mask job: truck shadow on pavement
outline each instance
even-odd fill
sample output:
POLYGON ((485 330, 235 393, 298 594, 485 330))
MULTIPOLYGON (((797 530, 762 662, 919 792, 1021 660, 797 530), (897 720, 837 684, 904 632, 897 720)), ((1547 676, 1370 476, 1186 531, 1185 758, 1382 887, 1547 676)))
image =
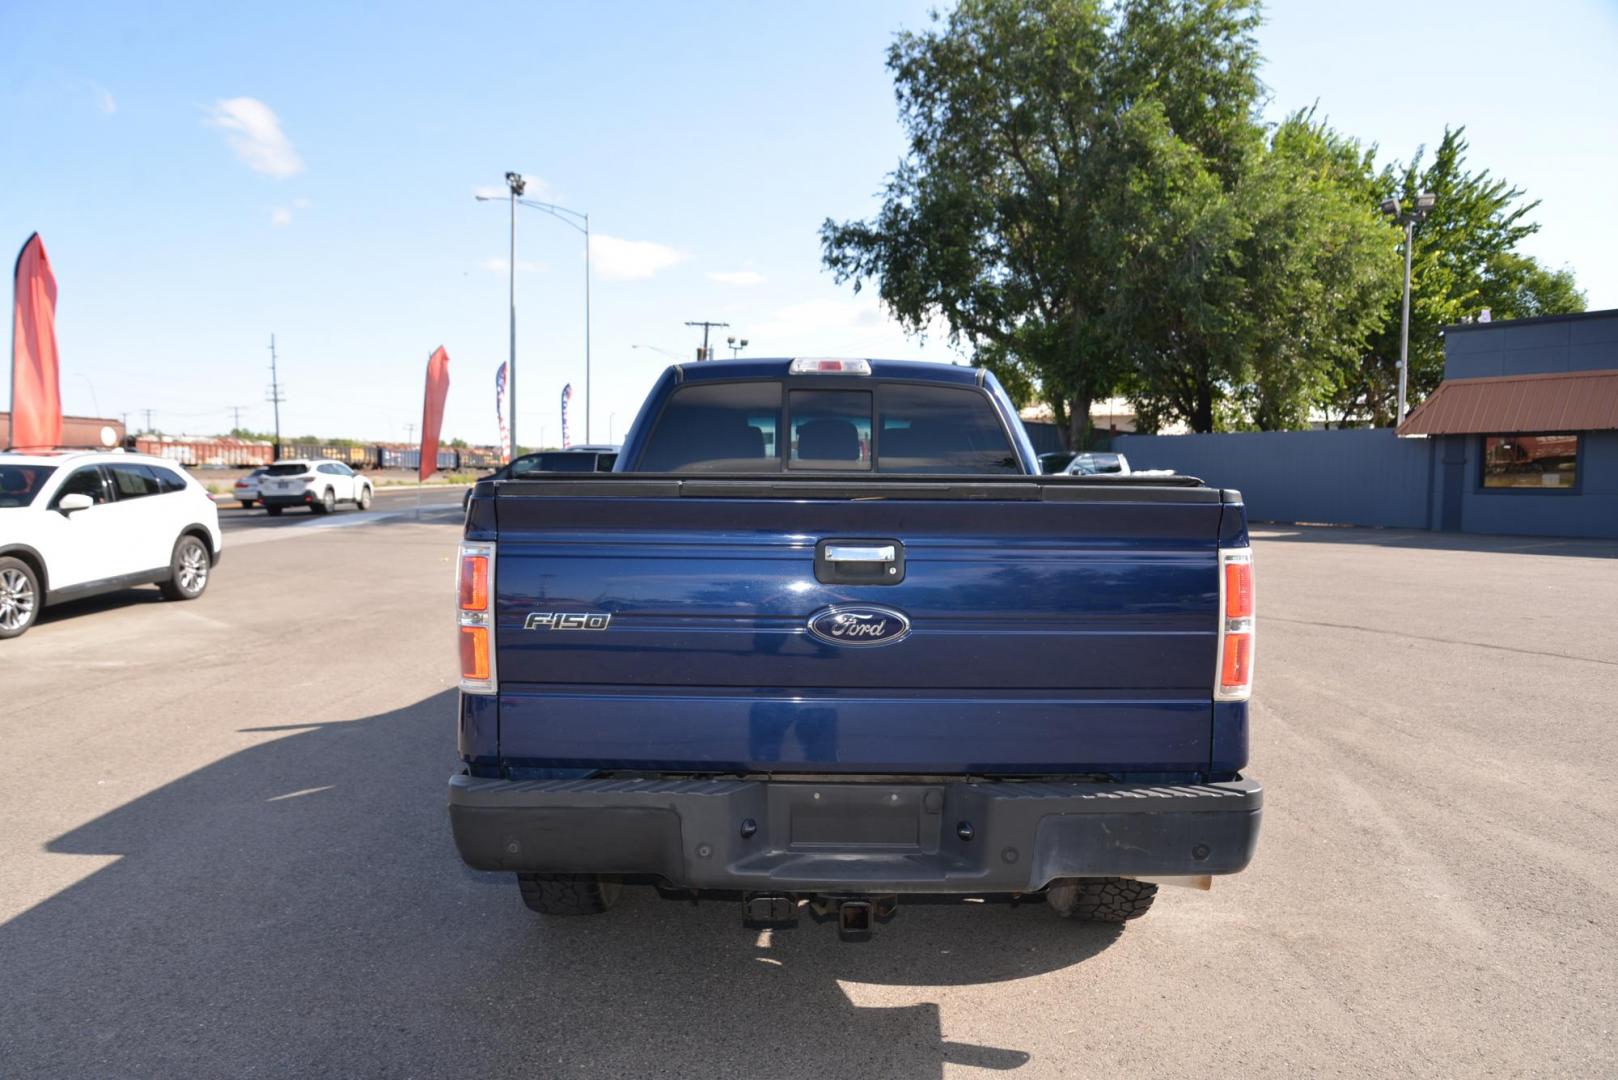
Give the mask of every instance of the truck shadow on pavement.
MULTIPOLYGON (((868 944, 840 944, 832 927, 814 924, 764 935, 742 928, 738 904, 660 901, 650 889, 627 889, 622 905, 602 917, 547 920, 525 910, 510 876, 472 872, 459 863, 448 832, 443 789, 454 758, 455 694, 444 691, 405 709, 350 722, 255 731, 263 741, 152 791, 50 842, 50 853, 119 858, 0 926, 0 1072, 10 1075, 271 1075, 824 1076, 939 1077, 946 1062, 1009 1071, 1031 1061, 1024 1050, 945 1038, 938 1002, 955 994, 952 1016, 971 1018, 975 985, 1043 974, 1083 962, 1117 941, 1118 929, 1057 920, 1043 905, 905 906, 868 944)), ((1010 1042, 1019 1023, 1075 1022, 1074 1009, 1063 1002, 1002 996, 1010 1042)))

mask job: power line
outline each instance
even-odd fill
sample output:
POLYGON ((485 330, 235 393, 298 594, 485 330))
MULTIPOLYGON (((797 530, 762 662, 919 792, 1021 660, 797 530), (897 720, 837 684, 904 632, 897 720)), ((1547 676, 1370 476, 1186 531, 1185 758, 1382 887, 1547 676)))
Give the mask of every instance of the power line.
POLYGON ((688 321, 684 324, 690 327, 701 327, 703 331, 703 343, 697 357, 698 361, 711 360, 713 355, 709 345, 709 333, 712 328, 728 328, 729 324, 725 322, 705 321, 688 321))
POLYGON ((241 430, 241 413, 246 406, 233 405, 226 407, 227 411, 233 412, 233 430, 241 430))

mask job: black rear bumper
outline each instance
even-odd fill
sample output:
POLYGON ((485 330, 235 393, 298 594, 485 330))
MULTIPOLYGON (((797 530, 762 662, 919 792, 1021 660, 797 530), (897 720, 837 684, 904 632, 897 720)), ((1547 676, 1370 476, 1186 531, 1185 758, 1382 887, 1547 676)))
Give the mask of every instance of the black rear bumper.
POLYGON ((947 783, 614 779, 512 781, 455 775, 449 783, 449 811, 456 845, 468 866, 493 871, 654 875, 678 887, 756 891, 857 890, 867 892, 958 893, 1034 891, 1058 878, 1100 876, 1160 877, 1229 874, 1245 869, 1254 852, 1261 818, 1262 788, 1251 780, 1180 786, 1052 782, 951 782, 947 783))

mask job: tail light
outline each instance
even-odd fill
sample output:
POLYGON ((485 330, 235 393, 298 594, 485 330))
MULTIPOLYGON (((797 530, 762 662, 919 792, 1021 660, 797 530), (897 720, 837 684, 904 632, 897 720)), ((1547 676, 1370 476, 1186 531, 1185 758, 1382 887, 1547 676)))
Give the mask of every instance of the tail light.
POLYGON ((457 627, 460 662, 460 689, 467 693, 491 694, 497 691, 494 645, 494 608, 495 549, 492 543, 466 542, 459 547, 457 575, 457 627))
POLYGON ((1220 550, 1219 588, 1220 628, 1214 696, 1219 701, 1244 701, 1250 697, 1253 673, 1255 615, 1251 548, 1220 550))

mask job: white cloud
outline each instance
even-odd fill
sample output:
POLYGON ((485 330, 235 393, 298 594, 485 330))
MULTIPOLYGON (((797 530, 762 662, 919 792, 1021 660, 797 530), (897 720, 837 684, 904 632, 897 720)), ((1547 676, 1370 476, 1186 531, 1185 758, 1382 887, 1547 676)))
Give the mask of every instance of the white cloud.
POLYGON ((594 271, 607 280, 635 280, 648 278, 685 260, 689 256, 671 247, 654 242, 629 240, 597 233, 591 236, 591 254, 594 271))
POLYGON ((711 272, 706 275, 710 280, 723 284, 741 286, 749 286, 761 283, 765 280, 764 276, 756 272, 743 270, 745 271, 721 272, 711 272))
MULTIPOLYGON (((533 261, 519 259, 516 263, 516 270, 520 273, 539 273, 548 272, 549 267, 542 263, 533 261)), ((503 274, 507 273, 510 262, 505 258, 492 258, 484 260, 481 264, 484 269, 503 274)))
POLYGON ((107 115, 116 114, 118 107, 116 100, 110 92, 98 84, 92 84, 97 97, 97 105, 100 111, 107 115))
POLYGON ((312 200, 305 197, 294 198, 292 202, 293 209, 306 209, 312 206, 312 200))
POLYGON ((758 355, 861 356, 900 359, 954 360, 961 354, 947 345, 947 324, 937 319, 920 335, 910 335, 884 311, 879 300, 870 290, 856 295, 812 299, 776 309, 763 322, 746 324, 747 336, 754 344, 753 351, 758 355))
POLYGON ((304 171, 304 164, 281 128, 279 119, 271 108, 259 100, 247 96, 217 101, 209 110, 205 124, 223 129, 228 143, 241 161, 255 171, 279 178, 285 178, 304 171))
POLYGON ((293 217, 291 210, 287 208, 282 207, 276 208, 272 211, 271 220, 272 225, 279 227, 284 227, 291 224, 293 217))

